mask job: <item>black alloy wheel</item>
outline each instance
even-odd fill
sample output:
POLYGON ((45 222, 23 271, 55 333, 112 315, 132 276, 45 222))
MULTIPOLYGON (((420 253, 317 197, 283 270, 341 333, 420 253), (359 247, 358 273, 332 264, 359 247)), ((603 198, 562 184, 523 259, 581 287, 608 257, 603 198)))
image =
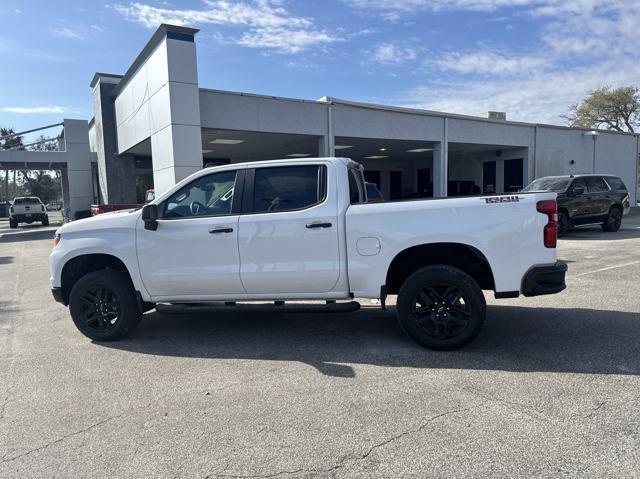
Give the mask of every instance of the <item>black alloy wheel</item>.
POLYGON ((79 296, 82 303, 82 317, 89 327, 98 331, 103 331, 113 329, 116 325, 121 313, 120 303, 112 290, 106 286, 99 286, 91 288, 87 288, 84 293, 79 296))
POLYGON ((418 270, 408 277, 398 292, 397 311, 400 324, 406 333, 417 342, 431 349, 448 350, 459 348, 472 341, 479 333, 483 327, 486 315, 486 302, 481 289, 474 279, 462 270, 448 265, 433 265, 418 270))
POLYGON ((123 338, 136 329, 142 317, 142 312, 135 295, 135 290, 127 272, 106 269, 91 272, 82 277, 74 284, 69 296, 69 309, 75 325, 85 336, 97 341, 111 341, 123 338))
POLYGON ((422 287, 414 298, 411 314, 412 319, 421 330, 431 337, 441 339, 456 337, 461 334, 468 328, 471 312, 468 300, 465 300, 463 291, 457 287, 444 284, 435 284, 422 287))
POLYGON ((610 209, 606 219, 602 226, 602 230, 609 232, 615 232, 619 230, 621 226, 623 214, 621 209, 615 207, 610 209))

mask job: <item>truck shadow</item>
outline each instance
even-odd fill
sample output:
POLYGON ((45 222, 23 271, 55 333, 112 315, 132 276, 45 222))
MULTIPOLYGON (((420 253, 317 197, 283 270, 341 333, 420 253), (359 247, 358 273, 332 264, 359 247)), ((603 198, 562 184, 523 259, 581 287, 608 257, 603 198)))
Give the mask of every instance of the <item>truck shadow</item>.
POLYGON ((394 311, 367 307, 353 314, 313 315, 260 313, 248 315, 239 311, 224 311, 212 317, 205 315, 172 315, 153 312, 146 315, 138 331, 126 340, 96 345, 137 353, 163 356, 223 359, 297 361, 311 365, 324 375, 353 379, 358 364, 395 367, 512 371, 517 372, 556 372, 634 375, 640 374, 640 341, 640 315, 636 313, 585 309, 531 308, 508 306, 489 306, 487 325, 477 340, 462 350, 447 352, 430 351, 421 347, 404 335, 397 322, 394 311))
POLYGON ((0 243, 11 243, 27 241, 31 241, 47 239, 52 239, 54 235, 55 231, 54 229, 46 229, 42 230, 32 230, 14 233, 7 233, 0 235, 0 243))

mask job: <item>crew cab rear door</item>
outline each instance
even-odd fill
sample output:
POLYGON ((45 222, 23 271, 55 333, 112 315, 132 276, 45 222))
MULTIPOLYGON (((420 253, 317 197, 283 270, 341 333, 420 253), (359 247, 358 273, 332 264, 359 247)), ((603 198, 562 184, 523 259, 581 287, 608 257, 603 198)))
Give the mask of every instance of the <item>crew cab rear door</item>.
POLYGON ((336 201, 327 194, 327 165, 310 163, 297 165, 259 167, 247 170, 242 208, 243 213, 239 220, 240 277, 248 295, 266 294, 311 294, 331 291, 338 281, 340 273, 337 206, 336 201))

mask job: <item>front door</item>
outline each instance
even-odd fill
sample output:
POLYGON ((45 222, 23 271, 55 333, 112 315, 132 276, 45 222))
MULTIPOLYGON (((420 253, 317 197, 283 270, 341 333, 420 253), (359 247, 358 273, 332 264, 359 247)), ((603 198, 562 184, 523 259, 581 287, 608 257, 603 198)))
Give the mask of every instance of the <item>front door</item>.
POLYGON ((327 191, 327 165, 311 165, 260 167, 248 171, 245 183, 246 194, 243 200, 243 214, 239 221, 239 247, 241 262, 241 280, 249 295, 264 294, 282 295, 301 293, 322 293, 331 291, 338 282, 340 271, 338 232, 339 227, 336 206, 336 189, 327 191))
POLYGON ((217 295, 232 295, 244 293, 239 274, 240 265, 238 249, 238 215, 233 212, 236 171, 223 171, 197 178, 179 190, 159 205, 158 227, 156 231, 146 230, 141 220, 138 226, 136 243, 140 270, 144 285, 151 296, 159 299, 163 297, 198 298, 213 297, 217 295))
POLYGON ((504 161, 504 193, 516 192, 521 190, 523 187, 523 159, 513 159, 504 161))

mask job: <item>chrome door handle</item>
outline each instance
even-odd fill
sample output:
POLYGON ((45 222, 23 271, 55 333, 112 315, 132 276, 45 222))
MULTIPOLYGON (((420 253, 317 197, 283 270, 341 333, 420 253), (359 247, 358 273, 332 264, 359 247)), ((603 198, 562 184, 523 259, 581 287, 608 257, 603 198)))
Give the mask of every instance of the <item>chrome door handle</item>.
POLYGON ((328 228, 332 227, 332 223, 326 222, 316 222, 314 223, 310 223, 306 224, 306 228, 310 228, 308 229, 315 228, 328 228))
POLYGON ((209 233, 212 234, 228 233, 232 233, 233 232, 233 228, 227 227, 218 227, 220 228, 215 228, 209 229, 209 233))

